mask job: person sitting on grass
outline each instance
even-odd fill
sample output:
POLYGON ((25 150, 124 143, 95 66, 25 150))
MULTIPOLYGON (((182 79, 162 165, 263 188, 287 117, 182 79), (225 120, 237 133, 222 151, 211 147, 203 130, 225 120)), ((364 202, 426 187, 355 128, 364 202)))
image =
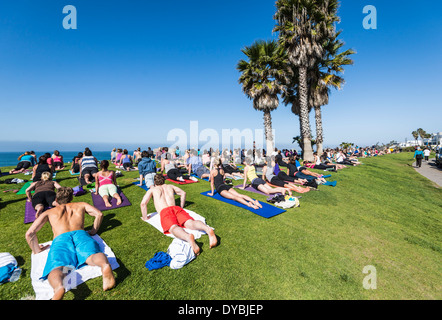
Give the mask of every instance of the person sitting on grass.
POLYGON ((26 151, 26 152, 18 157, 18 162, 17 167, 9 171, 9 174, 16 174, 24 172, 26 170, 32 166, 34 166, 36 163, 35 157, 28 151, 26 151))
POLYGON ((63 158, 62 154, 61 156, 58 150, 55 150, 52 156, 51 157, 53 161, 54 168, 56 171, 61 170, 62 170, 65 168, 63 158))
POLYGON ((243 185, 241 189, 245 189, 248 181, 250 180, 251 186, 255 189, 264 193, 268 195, 279 193, 283 194, 283 195, 287 192, 289 196, 293 196, 291 190, 286 188, 280 187, 272 187, 266 183, 263 179, 258 177, 256 173, 256 169, 250 157, 246 157, 245 161, 244 174, 244 180, 243 185))
POLYGON ((185 241, 189 243, 193 251, 197 255, 199 255, 200 249, 194 238, 193 234, 187 233, 183 228, 203 231, 207 233, 209 237, 210 249, 216 246, 218 242, 217 238, 212 228, 211 228, 201 221, 195 220, 183 209, 186 199, 186 192, 176 186, 169 184, 165 184, 165 177, 161 174, 157 174, 154 179, 154 186, 149 189, 144 196, 140 205, 142 216, 141 218, 145 221, 149 219, 147 215, 147 206, 152 197, 156 211, 160 214, 161 225, 164 233, 166 234, 170 233, 177 238, 185 241), (176 206, 175 201, 175 194, 180 196, 180 206, 176 206))
POLYGON ((47 249, 49 246, 40 246, 37 236, 38 231, 42 229, 45 224, 49 222, 51 226, 53 234, 53 240, 49 251, 41 280, 48 279, 49 283, 54 290, 54 294, 52 300, 60 300, 64 297, 65 289, 63 285, 63 281, 67 273, 64 271, 64 267, 68 267, 78 269, 86 265, 101 267, 103 282, 103 291, 111 290, 116 284, 110 263, 105 255, 100 249, 99 245, 91 236, 97 233, 102 222, 103 218, 102 212, 89 204, 84 202, 79 202, 71 203, 73 196, 73 192, 72 188, 62 187, 57 191, 56 200, 58 206, 42 213, 33 223, 26 233, 26 240, 33 254, 37 254, 47 249), (87 232, 84 229, 85 212, 95 218, 92 229, 87 232))
POLYGON ((95 194, 99 194, 102 197, 106 207, 112 207, 111 202, 110 204, 109 198, 112 197, 116 199, 117 201, 116 205, 118 206, 122 203, 122 199, 118 193, 116 181, 116 175, 114 171, 108 170, 109 164, 109 160, 102 160, 100 163, 100 171, 96 175, 95 194))
POLYGON ((305 193, 310 191, 310 189, 308 188, 304 188, 295 184, 281 179, 276 175, 274 174, 274 170, 276 165, 275 160, 276 162, 276 157, 274 156, 270 156, 272 157, 266 157, 265 160, 265 164, 263 168, 263 172, 262 176, 264 180, 271 184, 275 186, 280 187, 294 191, 300 193, 305 193))
POLYGON ((61 185, 56 182, 51 180, 52 174, 46 171, 41 174, 41 180, 32 183, 26 190, 27 201, 32 203, 32 207, 34 208, 36 212, 35 217, 38 218, 45 208, 50 207, 54 207, 58 205, 56 201, 56 194, 53 189, 60 189, 61 185), (35 191, 33 196, 31 198, 31 191, 35 191))
POLYGON ((218 163, 216 167, 211 171, 210 175, 209 180, 211 184, 211 193, 208 193, 209 196, 213 196, 215 191, 223 197, 229 199, 233 200, 245 205, 254 209, 259 209, 263 207, 258 200, 253 199, 248 196, 239 193, 234 190, 233 186, 227 185, 225 182, 225 173, 222 164, 222 160, 218 158, 218 163))

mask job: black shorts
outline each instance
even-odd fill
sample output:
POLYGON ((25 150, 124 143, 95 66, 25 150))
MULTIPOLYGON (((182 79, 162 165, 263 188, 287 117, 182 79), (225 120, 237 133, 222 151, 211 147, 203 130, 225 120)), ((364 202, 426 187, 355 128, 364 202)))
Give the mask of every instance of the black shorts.
POLYGON ((86 174, 88 174, 92 176, 99 171, 98 170, 96 167, 87 167, 82 170, 82 174, 83 178, 86 174))
POLYGON ((64 163, 62 162, 56 161, 58 162, 54 162, 54 167, 56 168, 60 168, 64 166, 64 163))
POLYGON ((263 179, 259 178, 255 178, 252 182, 252 184, 251 184, 254 189, 258 190, 259 185, 265 185, 266 183, 263 179))
POLYGON ((221 194, 222 191, 227 191, 231 189, 233 187, 225 184, 221 184, 221 186, 220 184, 216 190, 218 194, 221 194))
POLYGON ((34 208, 38 205, 41 204, 45 207, 51 207, 56 198, 56 193, 53 191, 41 191, 43 192, 36 193, 33 195, 32 200, 32 205, 34 208))
POLYGON ((270 182, 271 184, 276 186, 283 187, 285 186, 286 182, 280 179, 276 176, 272 177, 272 178, 270 182))
POLYGON ((225 173, 230 174, 235 173, 239 173, 240 171, 239 169, 232 167, 234 166, 228 165, 224 165, 222 166, 225 173))
POLYGON ((14 170, 28 169, 31 165, 31 162, 29 161, 20 161, 17 165, 17 166, 14 170))

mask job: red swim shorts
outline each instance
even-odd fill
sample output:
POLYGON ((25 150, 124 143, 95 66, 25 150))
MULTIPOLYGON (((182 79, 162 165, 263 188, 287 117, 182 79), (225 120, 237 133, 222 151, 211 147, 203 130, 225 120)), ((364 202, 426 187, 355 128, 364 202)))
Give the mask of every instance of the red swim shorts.
POLYGON ((170 233, 169 230, 173 225, 176 225, 183 228, 184 227, 184 223, 188 220, 194 220, 184 209, 179 206, 172 206, 170 207, 164 208, 160 213, 160 215, 161 225, 165 234, 170 233))

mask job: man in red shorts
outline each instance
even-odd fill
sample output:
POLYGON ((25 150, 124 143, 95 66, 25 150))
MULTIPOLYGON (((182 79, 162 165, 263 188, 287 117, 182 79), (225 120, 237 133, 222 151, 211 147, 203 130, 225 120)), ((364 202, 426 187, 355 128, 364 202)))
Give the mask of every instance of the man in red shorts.
POLYGON ((181 189, 173 185, 165 184, 165 177, 161 174, 157 174, 154 178, 154 185, 145 194, 140 205, 142 214, 142 219, 146 221, 148 219, 147 214, 147 205, 152 197, 156 211, 160 213, 161 224, 165 234, 170 233, 177 238, 188 242, 191 246, 195 254, 199 255, 200 249, 195 240, 193 235, 186 232, 183 228, 194 230, 198 230, 206 232, 209 236, 210 248, 217 246, 217 238, 212 228, 211 228, 201 221, 195 220, 183 209, 186 198, 186 193, 181 189), (175 206, 175 194, 180 196, 181 206, 175 206))

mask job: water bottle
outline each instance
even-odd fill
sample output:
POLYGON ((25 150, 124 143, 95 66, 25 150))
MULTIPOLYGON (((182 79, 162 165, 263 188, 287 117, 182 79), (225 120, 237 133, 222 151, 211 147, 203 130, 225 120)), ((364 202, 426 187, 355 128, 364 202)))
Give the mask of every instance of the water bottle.
POLYGON ((22 270, 21 268, 17 267, 13 272, 9 280, 9 282, 13 282, 17 281, 20 277, 22 270))

